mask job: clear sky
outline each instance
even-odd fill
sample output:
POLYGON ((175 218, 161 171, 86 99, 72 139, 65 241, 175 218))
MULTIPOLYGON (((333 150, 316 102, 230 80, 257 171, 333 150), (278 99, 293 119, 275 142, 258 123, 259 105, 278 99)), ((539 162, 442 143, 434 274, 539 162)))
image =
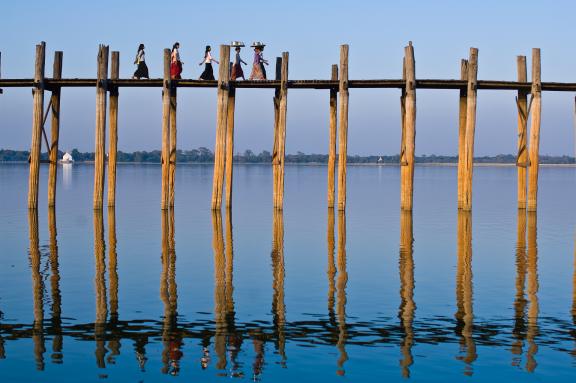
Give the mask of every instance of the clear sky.
MULTIPOLYGON (((526 55, 530 66, 531 47, 542 48, 542 81, 576 82, 576 49, 574 45, 576 5, 574 1, 509 0, 459 1, 428 0, 396 1, 336 0, 246 1, 109 1, 21 1, 5 0, 0 3, 0 50, 2 54, 2 78, 33 77, 35 43, 47 42, 47 74, 51 75, 54 50, 64 50, 63 73, 66 78, 95 77, 98 43, 104 43, 121 52, 120 77, 129 78, 135 69, 133 62, 138 43, 146 44, 146 59, 152 77, 161 77, 163 50, 179 40, 185 78, 197 78, 203 69, 197 64, 202 60, 204 45, 211 44, 218 58, 218 45, 238 39, 247 43, 257 39, 268 44, 263 55, 272 62, 283 50, 290 53, 289 78, 294 79, 320 79, 329 77, 330 65, 339 62, 339 44, 350 44, 350 79, 400 78, 404 45, 411 40, 415 48, 417 78, 459 78, 460 59, 468 56, 470 46, 479 48, 479 79, 516 80, 516 55, 526 55)), ((350 93, 349 154, 397 154, 400 145, 399 90, 352 89, 350 93)), ((417 90, 417 154, 457 154, 458 91, 417 90)), ((119 149, 126 151, 159 149, 161 141, 161 89, 124 89, 120 90, 119 127, 119 149)), ((287 152, 326 153, 328 134, 328 92, 320 90, 290 90, 288 98, 287 152)), ((479 91, 475 154, 515 153, 516 144, 516 115, 515 92, 479 91)), ((272 90, 239 89, 236 98, 236 151, 271 149, 273 120, 272 90)), ((182 150, 203 146, 213 148, 215 133, 216 91, 212 89, 180 89, 178 97, 178 145, 182 150)), ((94 145, 95 89, 66 89, 62 91, 60 148, 93 151, 94 145)), ((574 154, 574 93, 543 93, 541 149, 542 154, 574 154)), ((0 97, 0 148, 28 149, 30 144, 32 104, 30 89, 9 88, 0 97)), ((244 60, 250 62, 250 48, 242 51, 244 60)))

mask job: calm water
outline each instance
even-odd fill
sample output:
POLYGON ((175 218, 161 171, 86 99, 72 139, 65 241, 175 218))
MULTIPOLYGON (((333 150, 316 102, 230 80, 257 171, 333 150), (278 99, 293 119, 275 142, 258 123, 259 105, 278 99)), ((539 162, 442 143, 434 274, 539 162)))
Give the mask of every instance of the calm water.
POLYGON ((175 213, 160 212, 160 166, 119 165, 117 209, 95 214, 91 208, 93 172, 90 165, 76 165, 59 170, 57 210, 46 209, 46 168, 42 168, 41 206, 37 215, 26 210, 27 165, 4 165, 0 169, 0 381, 119 381, 223 381, 228 378, 269 382, 294 381, 435 381, 572 381, 576 375, 576 277, 575 272, 576 168, 542 168, 538 214, 517 214, 515 167, 480 167, 475 169, 473 214, 459 214, 456 209, 456 167, 417 167, 415 179, 415 209, 412 215, 399 212, 399 169, 395 167, 350 167, 347 215, 326 209, 326 167, 290 166, 286 168, 286 196, 284 214, 273 213, 271 168, 267 166, 239 166, 235 168, 233 214, 210 212, 212 166, 178 166, 175 213))

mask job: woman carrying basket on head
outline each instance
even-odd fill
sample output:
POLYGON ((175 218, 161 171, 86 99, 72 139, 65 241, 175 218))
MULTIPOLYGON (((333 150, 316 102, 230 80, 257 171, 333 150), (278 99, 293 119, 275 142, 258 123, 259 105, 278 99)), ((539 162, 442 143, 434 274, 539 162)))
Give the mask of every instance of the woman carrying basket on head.
POLYGON ((212 61, 217 62, 215 63, 219 64, 219 62, 211 56, 211 48, 208 44, 208 46, 206 46, 205 52, 203 60, 198 64, 200 65, 205 64, 205 68, 203 72, 200 76, 199 79, 204 80, 215 80, 213 72, 212 61))
POLYGON ((264 65, 268 65, 268 61, 263 58, 262 52, 266 44, 259 42, 255 42, 250 46, 254 48, 254 58, 252 72, 249 79, 252 80, 266 80, 266 71, 264 65))
POLYGON ((133 75, 132 79, 139 79, 144 78, 149 79, 149 75, 148 68, 145 62, 145 55, 144 48, 145 48, 144 44, 140 44, 137 53, 134 63, 135 64, 137 65, 137 68, 133 75))
POLYGON ((235 81, 239 78, 245 79, 241 64, 247 65, 247 63, 242 60, 240 56, 241 47, 244 47, 244 42, 235 41, 230 45, 235 48, 235 59, 232 67, 231 74, 231 81, 235 81))

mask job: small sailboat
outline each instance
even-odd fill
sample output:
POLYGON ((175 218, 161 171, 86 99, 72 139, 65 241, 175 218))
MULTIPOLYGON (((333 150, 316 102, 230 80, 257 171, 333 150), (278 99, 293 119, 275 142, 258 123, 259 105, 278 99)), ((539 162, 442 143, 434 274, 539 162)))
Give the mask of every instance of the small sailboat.
POLYGON ((71 154, 67 152, 63 155, 63 156, 61 160, 59 162, 62 164, 70 164, 74 163, 74 160, 71 154))

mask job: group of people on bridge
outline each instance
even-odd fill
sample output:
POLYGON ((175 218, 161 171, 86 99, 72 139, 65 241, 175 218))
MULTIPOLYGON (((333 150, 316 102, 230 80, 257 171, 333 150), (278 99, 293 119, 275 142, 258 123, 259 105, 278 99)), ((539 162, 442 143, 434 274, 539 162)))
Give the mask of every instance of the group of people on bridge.
MULTIPOLYGON (((254 56, 251 73, 248 80, 266 80, 266 72, 265 65, 268 65, 268 61, 263 58, 263 51, 266 44, 256 41, 251 46, 254 50, 254 56)), ((231 80, 234 81, 241 79, 245 80, 242 64, 249 65, 240 57, 241 48, 245 46, 243 42, 237 41, 233 41, 230 46, 235 48, 235 57, 231 69, 231 80)), ((181 61, 179 52, 180 44, 177 42, 173 44, 171 52, 170 73, 171 79, 181 79, 184 61, 181 61)), ((145 60, 145 45, 140 43, 134 63, 138 67, 133 75, 133 79, 149 79, 149 72, 145 60)), ((199 63, 200 66, 204 64, 204 70, 199 77, 200 80, 215 80, 212 62, 219 64, 219 61, 213 58, 211 54, 211 46, 207 45, 205 49, 203 60, 199 63)))

